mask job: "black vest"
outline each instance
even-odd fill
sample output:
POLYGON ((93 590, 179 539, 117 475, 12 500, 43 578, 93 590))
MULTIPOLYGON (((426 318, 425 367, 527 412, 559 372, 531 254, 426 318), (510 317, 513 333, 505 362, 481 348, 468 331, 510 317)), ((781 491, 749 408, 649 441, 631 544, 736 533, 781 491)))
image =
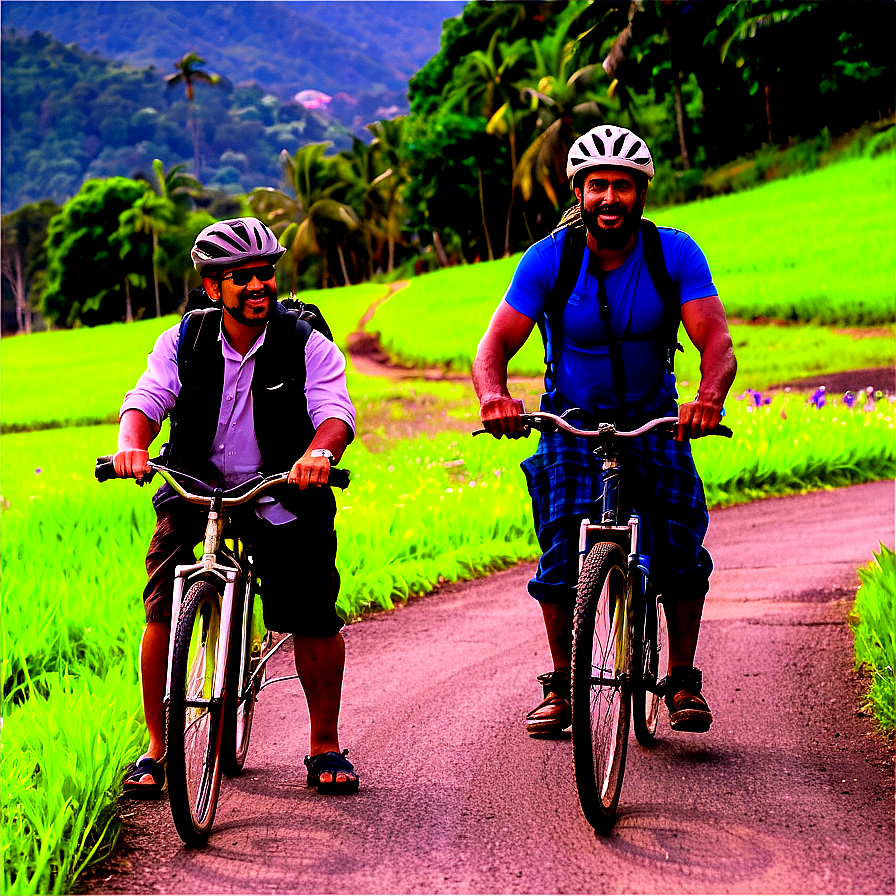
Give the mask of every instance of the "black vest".
MULTIPOLYGON (((315 430, 308 413, 305 392, 305 347, 312 327, 293 313, 281 309, 268 323, 263 344, 257 352, 251 388, 255 432, 262 458, 261 473, 266 476, 288 471, 311 443, 315 430)), ((181 389, 170 415, 171 429, 166 458, 169 466, 207 481, 214 481, 214 472, 210 463, 223 395, 224 361, 219 336, 221 332, 221 311, 220 307, 191 312, 183 321, 178 343, 178 367, 181 389)), ((322 510, 334 503, 330 488, 301 490, 285 485, 267 492, 294 513, 304 513, 316 508, 322 510)), ((166 485, 159 491, 157 505, 174 495, 166 485)))

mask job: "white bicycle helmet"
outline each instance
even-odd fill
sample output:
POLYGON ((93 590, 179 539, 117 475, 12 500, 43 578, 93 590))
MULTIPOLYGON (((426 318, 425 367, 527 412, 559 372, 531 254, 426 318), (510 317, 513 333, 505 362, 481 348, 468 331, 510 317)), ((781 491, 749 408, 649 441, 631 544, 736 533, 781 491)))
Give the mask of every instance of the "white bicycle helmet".
POLYGON ((577 139, 569 151, 566 172, 571 182, 577 174, 596 167, 607 166, 627 168, 642 172, 651 180, 654 175, 654 167, 650 151, 642 139, 626 128, 610 125, 601 125, 592 129, 577 139))
POLYGON ((252 260, 267 261, 274 264, 286 250, 278 241, 275 235, 263 222, 253 217, 245 217, 218 222, 203 229, 196 238, 191 254, 191 258, 198 273, 203 276, 207 270, 238 265, 252 260))

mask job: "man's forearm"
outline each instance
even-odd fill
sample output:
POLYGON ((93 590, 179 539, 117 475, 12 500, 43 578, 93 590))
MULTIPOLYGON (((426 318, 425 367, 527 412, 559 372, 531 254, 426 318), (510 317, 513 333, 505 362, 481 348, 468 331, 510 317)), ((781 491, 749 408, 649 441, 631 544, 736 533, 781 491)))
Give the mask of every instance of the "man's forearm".
POLYGON ((735 379, 737 364, 731 340, 726 332, 715 337, 706 345, 702 354, 700 367, 701 377, 698 393, 702 400, 721 408, 735 379))
POLYGON ((152 443, 159 431, 159 427, 140 411, 135 409, 128 409, 122 414, 119 425, 118 450, 147 450, 152 443))
POLYGON ((353 434, 351 428, 343 420, 336 418, 328 418, 320 424, 310 445, 308 451, 316 449, 328 449, 334 456, 334 462, 338 463, 351 439, 353 434))
POLYGON ((502 353, 493 346, 486 346, 481 343, 472 367, 472 381, 477 397, 481 403, 491 400, 510 397, 507 382, 507 373, 508 359, 504 357, 502 353))

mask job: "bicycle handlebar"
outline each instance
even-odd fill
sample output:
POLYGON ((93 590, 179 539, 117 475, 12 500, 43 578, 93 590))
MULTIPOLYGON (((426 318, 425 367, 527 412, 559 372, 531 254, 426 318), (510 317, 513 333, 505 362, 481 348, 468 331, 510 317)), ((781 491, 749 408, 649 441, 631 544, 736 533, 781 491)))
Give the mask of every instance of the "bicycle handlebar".
MULTIPOLYGON (((668 416, 655 419, 632 431, 619 431, 614 424, 606 422, 600 424, 596 430, 582 430, 571 425, 564 417, 580 409, 572 409, 561 416, 546 412, 522 413, 520 418, 526 430, 535 429, 543 433, 552 433, 561 430, 580 437, 604 439, 615 438, 633 438, 644 434, 656 428, 673 428, 679 424, 678 416, 668 416)), ((734 432, 726 426, 721 425, 707 434, 731 438, 734 432)), ((476 430, 473 435, 485 434, 487 430, 476 430)))
MULTIPOLYGON (((172 488, 178 496, 189 503, 206 505, 216 494, 216 488, 200 480, 165 466, 156 460, 148 461, 153 474, 157 471, 172 488), (174 477, 189 480, 205 490, 208 494, 197 494, 187 491, 174 477)), ((248 502, 271 487, 287 483, 289 473, 286 472, 263 478, 248 491, 242 494, 235 494, 251 483, 252 479, 232 489, 220 492, 222 507, 237 506, 248 502)), ((100 483, 117 477, 112 461, 112 454, 97 458, 95 477, 100 483)), ((344 489, 350 484, 350 470, 333 467, 329 473, 327 485, 344 489)), ((152 473, 149 477, 139 483, 144 484, 152 478, 152 473)))

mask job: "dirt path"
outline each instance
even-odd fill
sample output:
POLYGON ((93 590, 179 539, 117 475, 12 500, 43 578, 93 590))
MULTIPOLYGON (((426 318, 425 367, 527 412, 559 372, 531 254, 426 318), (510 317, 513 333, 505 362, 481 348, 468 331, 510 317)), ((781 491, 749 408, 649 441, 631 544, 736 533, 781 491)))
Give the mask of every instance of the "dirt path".
POLYGON ((304 699, 295 681, 278 684, 261 694, 246 771, 225 783, 214 831, 205 849, 185 850, 173 829, 167 803, 128 805, 123 811, 125 831, 116 862, 92 879, 91 893, 893 893, 894 883, 893 754, 866 717, 856 714, 862 684, 851 669, 851 636, 844 621, 856 587, 855 569, 869 559, 880 538, 893 545, 894 483, 882 482, 714 511, 707 542, 716 562, 698 656, 717 721, 707 735, 674 735, 662 719, 661 738, 649 751, 632 741, 618 824, 609 838, 596 838, 581 815, 572 781, 569 741, 534 741, 525 735, 522 716, 538 698, 534 676, 548 667, 538 609, 524 591, 530 564, 442 592, 348 627, 343 739, 363 778, 357 797, 325 798, 305 788, 301 760, 309 734, 304 699))

